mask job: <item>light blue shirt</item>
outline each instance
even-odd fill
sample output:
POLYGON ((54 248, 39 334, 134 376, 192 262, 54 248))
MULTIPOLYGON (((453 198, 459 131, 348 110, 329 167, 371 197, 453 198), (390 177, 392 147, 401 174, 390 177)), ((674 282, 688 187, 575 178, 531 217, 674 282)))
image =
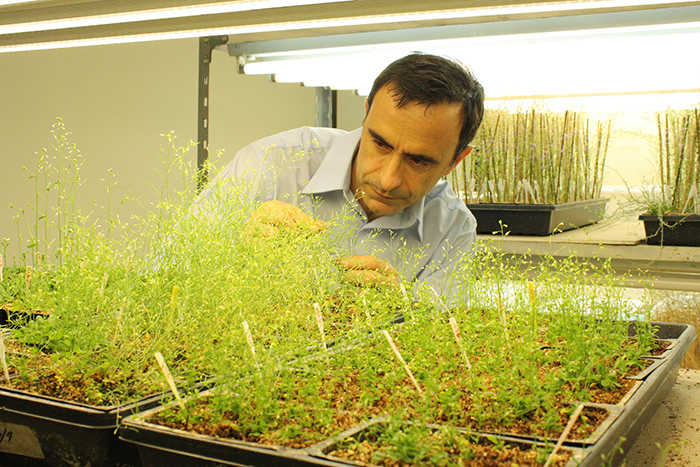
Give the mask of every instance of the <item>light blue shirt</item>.
POLYGON ((446 181, 442 180, 419 202, 394 214, 380 217, 370 222, 350 189, 352 160, 361 135, 361 128, 350 132, 336 129, 303 127, 267 137, 241 149, 217 176, 221 179, 246 180, 256 192, 252 196, 258 201, 281 200, 297 206, 312 217, 332 223, 345 211, 343 228, 350 229, 347 247, 349 254, 372 255, 389 262, 409 280, 425 282, 441 294, 454 295, 449 283, 451 273, 464 256, 469 253, 476 238, 476 220, 446 181))

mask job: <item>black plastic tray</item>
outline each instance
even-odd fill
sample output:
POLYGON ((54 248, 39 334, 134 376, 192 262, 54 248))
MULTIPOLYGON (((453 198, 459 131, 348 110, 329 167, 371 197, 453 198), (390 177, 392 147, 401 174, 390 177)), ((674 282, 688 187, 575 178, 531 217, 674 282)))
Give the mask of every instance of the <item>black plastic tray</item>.
POLYGON ((138 401, 117 406, 94 406, 76 403, 7 388, 0 388, 0 434, 6 433, 0 444, 0 465, 7 466, 23 465, 100 467, 115 466, 141 466, 138 452, 133 446, 118 439, 116 431, 122 417, 159 405, 163 395, 155 395, 138 401))
MULTIPOLYGON (((601 459, 606 459, 605 465, 615 466, 621 463, 625 454, 634 443, 645 425, 649 422, 676 382, 682 359, 684 355, 696 336, 695 328, 689 325, 670 323, 652 323, 658 326, 657 338, 672 341, 673 345, 659 357, 644 357, 651 359, 656 359, 660 362, 652 372, 648 374, 641 385, 625 403, 625 409, 603 438, 593 446, 586 448, 586 452, 582 467, 597 467, 604 463, 601 459)), ((633 322, 630 326, 630 336, 636 335, 633 322)))
POLYGON ((477 220, 477 234, 501 234, 541 236, 551 235, 556 232, 565 231, 596 223, 603 219, 606 205, 609 199, 600 199, 558 204, 529 204, 489 203, 467 204, 467 206, 477 220))
POLYGON ((669 214, 661 216, 662 223, 658 216, 651 214, 643 214, 639 216, 639 220, 643 221, 648 245, 655 245, 678 246, 700 246, 700 215, 694 214, 683 214, 673 215, 669 214))
MULTIPOLYGON (((275 465, 298 466, 345 466, 354 464, 327 455, 332 445, 337 442, 339 437, 335 437, 305 449, 293 449, 277 446, 268 446, 241 441, 220 439, 152 424, 146 421, 151 414, 163 408, 155 408, 140 414, 132 415, 123 420, 118 434, 122 440, 137 445, 144 467, 158 467, 166 465, 175 465, 185 467, 240 466, 271 466, 275 465)), ((608 465, 615 465, 622 460, 621 447, 624 453, 635 441, 644 425, 648 422, 675 383, 682 358, 695 337, 695 329, 690 325, 667 323, 651 323, 658 327, 657 338, 673 342, 668 350, 658 357, 644 357, 653 360, 652 370, 637 378, 639 382, 621 403, 610 407, 614 416, 604 424, 604 428, 585 440, 568 440, 562 447, 572 452, 575 464, 587 467, 599 466, 605 458, 608 465)), ((543 441, 532 438, 498 435, 501 439, 526 443, 537 443, 543 441)), ((368 425, 363 423, 339 436, 355 436, 368 425)), ((629 336, 636 336, 635 323, 630 323, 629 336)))

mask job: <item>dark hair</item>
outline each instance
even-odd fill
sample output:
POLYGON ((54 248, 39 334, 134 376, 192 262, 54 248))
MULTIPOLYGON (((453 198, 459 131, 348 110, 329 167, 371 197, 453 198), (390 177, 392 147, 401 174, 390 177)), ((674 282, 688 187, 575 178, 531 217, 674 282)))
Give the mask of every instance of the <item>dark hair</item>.
POLYGON ((474 137, 482 121, 484 112, 484 93, 483 88, 471 72, 464 65, 453 59, 430 54, 414 52, 391 63, 375 80, 367 101, 369 109, 377 92, 385 86, 395 99, 399 108, 413 102, 428 106, 436 104, 462 103, 462 127, 454 159, 465 150, 474 137))

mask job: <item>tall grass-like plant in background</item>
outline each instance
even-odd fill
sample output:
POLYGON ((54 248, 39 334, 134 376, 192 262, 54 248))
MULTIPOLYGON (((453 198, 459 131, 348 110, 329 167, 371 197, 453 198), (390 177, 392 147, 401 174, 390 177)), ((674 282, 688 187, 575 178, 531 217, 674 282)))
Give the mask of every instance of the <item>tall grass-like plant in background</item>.
POLYGON ((450 181, 456 192, 461 193, 466 203, 500 203, 553 204, 595 199, 599 198, 608 145, 612 131, 612 121, 593 121, 583 112, 567 111, 562 114, 550 112, 534 107, 525 111, 487 110, 481 127, 473 143, 475 148, 458 169, 450 174, 450 181))
POLYGON ((657 145, 657 156, 658 188, 642 192, 641 197, 633 198, 634 205, 640 205, 648 213, 657 215, 691 213, 700 214, 700 106, 693 109, 679 110, 668 110, 656 113, 656 118, 658 134, 657 145))

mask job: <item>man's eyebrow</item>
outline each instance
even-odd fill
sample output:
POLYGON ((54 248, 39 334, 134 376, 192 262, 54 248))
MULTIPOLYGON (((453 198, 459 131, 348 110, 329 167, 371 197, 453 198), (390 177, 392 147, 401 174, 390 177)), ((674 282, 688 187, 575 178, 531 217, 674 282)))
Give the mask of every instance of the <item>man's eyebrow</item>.
MULTIPOLYGON (((404 155, 418 161, 429 164, 439 164, 439 161, 432 157, 421 154, 404 153, 404 155)), ((377 140, 382 144, 393 149, 393 146, 387 142, 384 138, 373 130, 368 128, 368 131, 373 138, 377 140)))
POLYGON ((393 150, 393 146, 388 143, 384 138, 373 130, 368 128, 368 132, 371 134, 373 138, 377 140, 384 145, 392 148, 393 150))

